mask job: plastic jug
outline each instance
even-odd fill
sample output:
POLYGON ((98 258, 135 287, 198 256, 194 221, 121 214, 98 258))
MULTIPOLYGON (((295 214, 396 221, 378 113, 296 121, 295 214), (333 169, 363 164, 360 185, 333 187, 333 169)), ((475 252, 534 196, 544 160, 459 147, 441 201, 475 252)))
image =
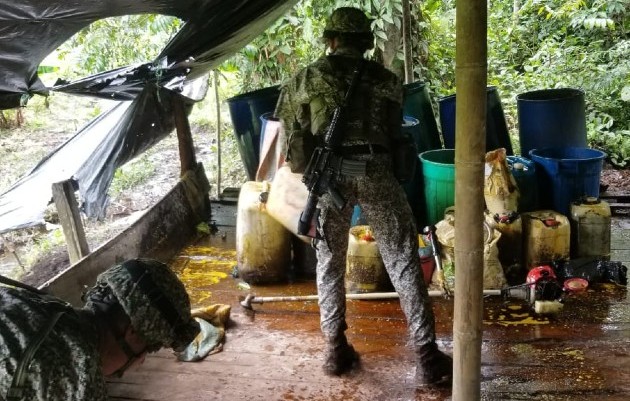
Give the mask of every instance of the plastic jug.
POLYGON ((260 284, 278 282, 286 279, 291 260, 291 234, 287 229, 268 214, 266 210, 266 199, 270 186, 268 182, 257 182, 249 181, 242 186, 238 200, 236 228, 236 245, 238 269, 240 277, 245 281, 252 284, 260 284))
POLYGON ((595 197, 587 197, 571 205, 571 256, 575 258, 592 256, 604 258, 608 260, 610 256, 611 228, 611 211, 608 203, 595 197))
POLYGON ((346 261, 346 270, 345 283, 346 291, 350 293, 362 293, 378 291, 385 288, 389 279, 387 274, 376 242, 372 236, 370 227, 366 225, 358 225, 351 228, 349 232, 348 247, 346 261))
POLYGON ((523 235, 522 218, 518 213, 498 214, 493 214, 486 211, 485 219, 487 224, 501 233, 501 235, 497 243, 499 260, 503 268, 508 283, 512 285, 523 284, 526 272, 523 268, 523 255, 522 251, 523 235))
POLYGON ((567 217, 559 213, 552 210, 542 210, 522 214, 523 234, 523 242, 524 264, 527 269, 546 264, 558 260, 568 260, 570 257, 570 224, 567 217))

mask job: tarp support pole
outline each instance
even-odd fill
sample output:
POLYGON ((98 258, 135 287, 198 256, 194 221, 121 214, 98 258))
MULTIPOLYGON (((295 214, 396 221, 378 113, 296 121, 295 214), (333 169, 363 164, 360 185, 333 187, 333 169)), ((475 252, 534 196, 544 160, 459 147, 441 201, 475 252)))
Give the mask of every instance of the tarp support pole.
POLYGON ((216 104, 217 126, 217 198, 221 199, 222 196, 221 191, 221 126, 221 108, 219 90, 219 72, 215 69, 213 73, 214 79, 215 96, 216 104))
POLYGON ((188 119, 181 96, 173 94, 171 100, 178 140, 180 161, 180 176, 183 177, 187 171, 194 170, 197 165, 192 135, 188 119))
POLYGON ((409 0, 402 0, 402 33, 403 47, 404 59, 405 81, 406 84, 413 82, 413 73, 412 50, 412 43, 410 33, 410 7, 409 0))
POLYGON ((72 265, 90 253, 81 219, 80 214, 75 195, 75 190, 71 180, 68 180, 52 184, 52 192, 53 198, 59 217, 66 242, 70 261, 72 265))
POLYGON ((455 296, 453 332, 454 352, 453 401, 480 401, 480 382, 483 305, 483 263, 484 243, 483 238, 484 198, 483 193, 486 138, 487 70, 487 0, 458 0, 456 10, 456 91, 457 95, 455 157, 455 296))

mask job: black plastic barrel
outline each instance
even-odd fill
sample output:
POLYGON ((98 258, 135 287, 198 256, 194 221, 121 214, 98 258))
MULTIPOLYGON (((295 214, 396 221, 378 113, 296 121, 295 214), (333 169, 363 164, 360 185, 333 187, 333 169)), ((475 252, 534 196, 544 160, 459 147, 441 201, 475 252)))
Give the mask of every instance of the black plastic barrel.
POLYGON ((415 135, 416 143, 419 152, 441 148, 442 144, 439 133, 436 120, 429 93, 425 83, 417 81, 409 84, 404 84, 403 101, 403 114, 414 118, 419 121, 419 126, 415 135))
POLYGON ((562 147, 587 147, 584 91, 577 89, 565 88, 532 91, 517 95, 517 107, 521 156, 529 157, 531 149, 536 149, 562 147))
MULTIPOLYGON (((408 183, 401 184, 405 192, 409 204, 412 210, 417 228, 418 227, 424 227, 426 224, 425 201, 423 192, 424 186, 424 181, 422 173, 421 164, 419 157, 412 178, 408 183)), ((412 137, 416 138, 421 135, 421 125, 418 119, 408 116, 404 116, 404 121, 402 127, 403 132, 410 134, 412 137)))
MULTIPOLYGON (((506 155, 513 155, 513 150, 499 94, 496 87, 487 87, 487 95, 486 136, 486 151, 490 151, 499 148, 506 148, 506 155)), ((445 149, 455 149, 456 103, 456 94, 455 94, 438 99, 440 122, 445 149)))
POLYGON ((261 123, 260 116, 266 113, 274 111, 280 92, 279 86, 273 86, 241 94, 227 100, 229 110, 240 155, 245 167, 249 179, 254 181, 259 162, 261 123))

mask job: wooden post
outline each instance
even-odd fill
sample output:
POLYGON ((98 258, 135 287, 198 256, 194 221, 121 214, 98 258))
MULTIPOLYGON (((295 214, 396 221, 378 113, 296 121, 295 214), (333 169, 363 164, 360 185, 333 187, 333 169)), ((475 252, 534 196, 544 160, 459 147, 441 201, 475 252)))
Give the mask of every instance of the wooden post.
POLYGON ((219 75, 217 71, 218 70, 214 70, 214 76, 215 96, 216 104, 217 126, 217 198, 220 199, 221 197, 221 117, 220 99, 219 92, 219 75))
POLYGON ((56 206, 68 249, 69 258, 72 265, 90 253, 80 215, 74 192, 75 192, 72 182, 69 180, 52 184, 52 189, 53 199, 56 206))
POLYGON ((483 197, 487 89, 487 0, 461 0, 456 3, 456 86, 457 98, 456 121, 455 183, 455 297, 453 334, 454 342, 454 354, 453 401, 480 401, 480 382, 483 303, 483 221, 484 201, 483 197))
POLYGON ((413 73, 412 50, 412 46, 410 34, 410 7, 409 0, 402 0, 402 30, 403 48, 404 58, 405 80, 406 84, 413 82, 413 73))
POLYGON ((196 169, 196 160, 194 146, 188 118, 185 111, 183 99, 180 95, 173 93, 171 99, 171 103, 173 111, 175 122, 178 140, 180 160, 180 176, 184 176, 187 171, 196 169))

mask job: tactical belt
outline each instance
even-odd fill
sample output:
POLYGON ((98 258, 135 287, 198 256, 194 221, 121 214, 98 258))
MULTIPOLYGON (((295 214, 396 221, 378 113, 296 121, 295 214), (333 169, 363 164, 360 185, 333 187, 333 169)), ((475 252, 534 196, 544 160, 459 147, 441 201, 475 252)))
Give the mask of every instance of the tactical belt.
POLYGON ((341 148, 341 152, 342 156, 363 155, 374 154, 378 154, 389 153, 388 149, 383 146, 379 145, 365 144, 360 145, 345 146, 341 148))

